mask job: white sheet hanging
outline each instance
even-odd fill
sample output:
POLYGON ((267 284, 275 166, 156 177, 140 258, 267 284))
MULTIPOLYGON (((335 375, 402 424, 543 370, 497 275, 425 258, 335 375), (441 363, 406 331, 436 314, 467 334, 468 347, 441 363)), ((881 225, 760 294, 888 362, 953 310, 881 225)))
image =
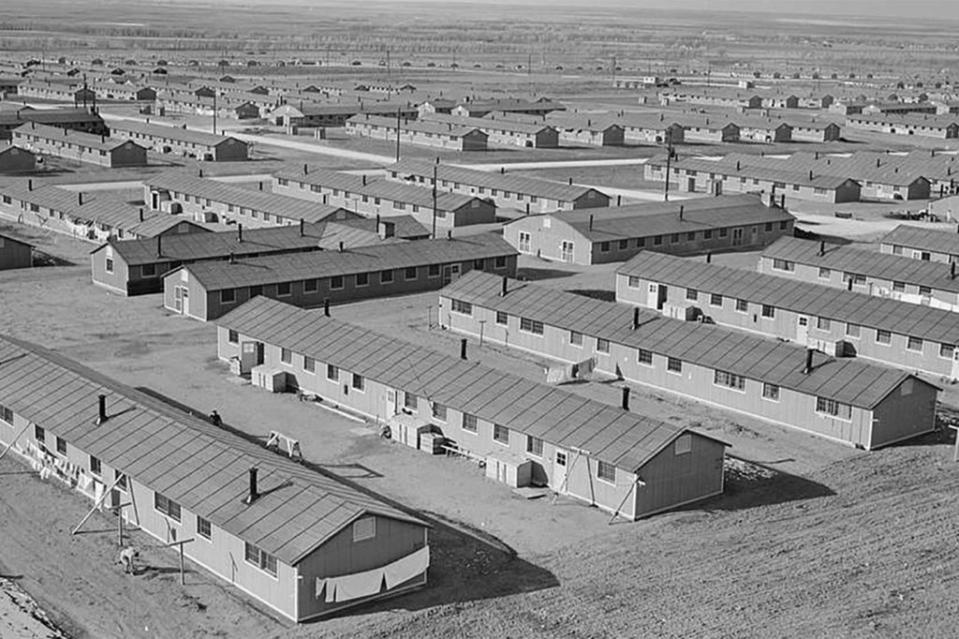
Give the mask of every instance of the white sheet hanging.
POLYGON ((386 582, 386 588, 389 590, 421 574, 427 570, 430 561, 429 546, 425 546, 419 550, 384 567, 384 571, 386 582))

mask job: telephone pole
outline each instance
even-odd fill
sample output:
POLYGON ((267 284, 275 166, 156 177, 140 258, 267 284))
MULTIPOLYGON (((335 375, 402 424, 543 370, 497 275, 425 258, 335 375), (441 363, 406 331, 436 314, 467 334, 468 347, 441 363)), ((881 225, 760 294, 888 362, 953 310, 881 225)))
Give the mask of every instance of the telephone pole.
POLYGON ((667 128, 665 132, 665 140, 667 144, 667 149, 666 170, 664 192, 664 201, 668 202, 669 198, 669 184, 671 172, 671 160, 673 155, 672 136, 672 129, 667 128))
POLYGON ((397 107, 397 113, 396 136, 397 136, 396 143, 396 162, 400 162, 400 144, 401 122, 401 107, 397 107))
POLYGON ((432 239, 436 239, 437 209, 437 203, 438 195, 437 191, 438 185, 438 165, 439 159, 437 156, 437 160, 433 167, 432 184, 432 233, 431 235, 432 239))

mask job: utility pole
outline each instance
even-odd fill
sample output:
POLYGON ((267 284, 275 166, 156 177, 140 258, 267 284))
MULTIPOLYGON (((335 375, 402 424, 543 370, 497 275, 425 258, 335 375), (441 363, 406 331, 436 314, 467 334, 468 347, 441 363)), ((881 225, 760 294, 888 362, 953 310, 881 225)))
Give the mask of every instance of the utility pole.
POLYGON ((432 233, 431 235, 432 239, 436 239, 437 209, 437 202, 438 196, 437 192, 438 184, 438 165, 439 157, 433 167, 432 184, 432 233))
POLYGON ((527 75, 528 73, 528 89, 531 97, 533 93, 532 85, 531 64, 532 58, 532 54, 530 51, 528 54, 527 75))
POLYGON ((386 51, 386 58, 387 74, 388 80, 391 76, 391 66, 390 51, 389 47, 386 51))
POLYGON ((616 79, 616 70, 617 66, 616 61, 616 56, 612 54, 612 64, 611 68, 612 76, 612 81, 613 85, 615 85, 616 79))
POLYGON ((214 89, 213 102, 213 134, 216 135, 217 131, 217 93, 214 89))
POLYGON ((400 144, 401 122, 401 107, 397 107, 397 113, 396 136, 397 136, 396 143, 396 152, 395 156, 396 162, 400 162, 400 144))
POLYGON ((672 139, 672 128, 666 130, 667 154, 667 166, 666 168, 667 172, 665 184, 664 201, 668 201, 671 170, 671 162, 675 154, 672 139))

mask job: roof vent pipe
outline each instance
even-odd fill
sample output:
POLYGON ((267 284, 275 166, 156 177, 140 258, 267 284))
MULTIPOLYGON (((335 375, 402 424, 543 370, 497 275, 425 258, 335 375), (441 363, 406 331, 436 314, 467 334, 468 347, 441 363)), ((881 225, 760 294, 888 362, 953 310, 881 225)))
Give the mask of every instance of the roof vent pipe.
POLYGON ((231 251, 229 254, 229 264, 235 264, 235 256, 234 252, 231 251))
POLYGON ((622 409, 625 411, 629 411, 629 407, 630 389, 624 386, 622 389, 621 402, 622 409))
POLYGON ((97 426, 103 423, 107 420, 106 399, 106 395, 100 394, 98 397, 98 416, 96 422, 97 426))
POLYGON ((813 364, 813 349, 807 347, 806 351, 805 362, 803 370, 803 374, 808 374, 812 372, 813 364))
POLYGON ((27 183, 28 189, 28 191, 32 191, 33 189, 33 184, 32 179, 28 179, 27 183))
POLYGON ((243 242, 243 229, 242 224, 238 224, 237 227, 237 241, 241 243, 243 242))
POLYGON ((324 315, 326 317, 330 317, 330 302, 329 298, 324 298, 324 305, 323 303, 324 315))
POLYGON ((344 243, 343 241, 339 241, 338 246, 338 250, 341 254, 344 250, 344 243))
POLYGON ((682 222, 684 215, 684 205, 681 205, 679 209, 679 218, 682 222))
POLYGON ((632 329, 634 330, 638 329, 640 321, 640 311, 639 307, 634 307, 633 311, 632 329))
POLYGON ((362 182, 362 186, 364 186, 364 188, 367 184, 367 177, 365 174, 361 176, 362 182))
POLYGON ((853 290, 853 285, 854 281, 852 276, 850 276, 847 281, 847 288, 848 292, 853 290))
POLYGON ((467 344, 468 342, 466 338, 462 338, 460 341, 460 358, 463 360, 467 360, 467 344))
POLYGON ((594 217, 591 213, 589 217, 589 222, 588 229, 591 233, 593 229, 593 223, 594 217))
POLYGON ((203 176, 203 172, 202 168, 199 168, 198 171, 198 177, 202 178, 203 176))
POLYGON ((569 176, 568 181, 569 186, 572 186, 573 184, 573 178, 569 176))
POLYGON ((305 162, 303 165, 303 174, 306 175, 308 174, 308 166, 305 162))
POLYGON ((956 277, 956 263, 951 261, 950 266, 950 279, 955 279, 956 277))
POLYGON ((711 258, 712 254, 711 252, 707 252, 706 255, 706 262, 707 264, 711 263, 711 258))
POLYGON ((820 257, 824 256, 825 252, 825 243, 824 241, 820 241, 819 251, 818 254, 820 257))
POLYGON ((138 210, 138 218, 140 222, 144 222, 144 210, 141 206, 138 210))
POLYGON ((506 297, 508 290, 508 278, 503 275, 501 283, 501 290, 500 297, 506 297))
POLYGON ((252 466, 249 470, 249 493, 246 500, 246 504, 249 505, 253 503, 259 496, 258 489, 258 469, 252 466))
POLYGON ((157 247, 156 251, 157 255, 158 258, 162 256, 162 236, 163 235, 159 234, 156 236, 157 242, 157 247))
POLYGON ((78 191, 77 196, 78 206, 82 206, 83 204, 83 193, 78 191))
POLYGON ((447 240, 452 240, 452 230, 447 229, 447 240))
POLYGON ((258 181, 258 189, 259 191, 263 191, 264 189, 264 184, 261 180, 259 183, 258 181))

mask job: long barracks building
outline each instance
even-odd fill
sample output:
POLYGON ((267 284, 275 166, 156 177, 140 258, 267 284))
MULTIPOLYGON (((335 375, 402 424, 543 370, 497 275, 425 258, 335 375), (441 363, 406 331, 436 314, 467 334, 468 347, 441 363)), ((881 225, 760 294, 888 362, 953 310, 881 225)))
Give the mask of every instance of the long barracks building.
POLYGON ((671 318, 650 311, 523 282, 507 280, 486 274, 470 273, 439 292, 439 322, 450 330, 570 364, 594 364, 596 370, 648 387, 669 392, 864 449, 873 449, 934 430, 937 388, 909 373, 855 359, 834 357, 795 345, 697 322, 671 318))
POLYGON ((857 248, 850 245, 838 245, 784 237, 763 251, 760 256, 759 271, 767 274, 826 285, 955 312, 959 312, 959 283, 956 264, 918 260, 891 254, 857 248))
POLYGON ((722 493, 724 443, 686 427, 668 424, 451 355, 436 352, 327 317, 260 297, 236 309, 218 321, 218 356, 224 360, 245 357, 244 353, 257 353, 257 366, 267 371, 284 373, 288 386, 391 426, 393 439, 418 448, 427 434, 440 434, 455 451, 486 463, 487 475, 514 486, 545 483, 558 493, 578 499, 631 521, 722 493))
POLYGON ((144 200, 150 208, 176 214, 183 213, 202 218, 206 221, 235 222, 251 227, 294 225, 299 224, 301 220, 309 223, 318 222, 341 215, 356 216, 338 207, 273 193, 268 189, 268 184, 260 183, 260 191, 201 177, 193 177, 182 170, 144 178, 144 200))
POLYGON ((490 172, 450 165, 438 165, 427 161, 415 160, 404 160, 386 168, 389 179, 409 184, 417 184, 431 189, 434 184, 434 169, 437 182, 436 186, 442 192, 458 193, 462 195, 491 199, 498 207, 513 208, 532 213, 542 213, 564 210, 605 207, 611 205, 609 196, 591 187, 562 183, 516 175, 508 175, 503 172, 490 172))
POLYGON ((293 622, 300 622, 425 586, 429 562, 428 523, 330 477, 307 470, 300 465, 38 346, 0 335, 0 446, 7 447, 39 470, 94 501, 102 509, 120 508, 127 523, 164 544, 193 539, 182 546, 185 557, 293 622))
POLYGON ((272 227, 246 230, 240 224, 235 231, 215 232, 183 235, 159 236, 151 239, 118 241, 113 239, 91 252, 92 279, 94 284, 125 295, 133 295, 162 292, 163 288, 163 276, 170 271, 183 265, 212 260, 226 260, 232 258, 251 258, 261 256, 322 250, 328 223, 304 224, 297 226, 272 227))
POLYGON ((792 234, 795 218, 785 210, 773 204, 767 205, 756 195, 690 199, 677 203, 649 203, 583 210, 565 211, 524 216, 507 223, 503 229, 503 237, 522 254, 534 255, 547 260, 586 265, 627 260, 645 248, 680 255, 690 255, 728 251, 752 250, 766 246, 782 236, 792 234))
POLYGON ((255 258, 197 262, 180 267, 164 275, 164 308, 204 321, 215 319, 260 294, 305 307, 436 290, 470 270, 485 270, 502 275, 514 276, 516 270, 517 252, 496 234, 488 233, 453 239, 439 239, 363 247, 339 251, 321 251, 284 255, 268 255, 255 258))
POLYGON ((435 220, 436 227, 447 230, 468 225, 493 223, 496 219, 496 206, 491 200, 464 194, 442 191, 437 193, 434 216, 433 190, 391 180, 373 180, 364 175, 355 175, 331 170, 303 167, 303 171, 283 170, 274 175, 273 190, 279 194, 341 207, 368 216, 411 215, 427 228, 432 228, 435 220))
POLYGON ((880 239, 880 250, 884 253, 925 261, 952 263, 959 262, 959 234, 933 229, 924 228, 908 225, 899 225, 880 239))
POLYGON ((616 271, 616 299, 620 301, 677 316, 700 315, 716 323, 795 342, 840 356, 858 356, 900 368, 959 380, 959 315, 948 311, 826 286, 810 282, 786 282, 784 278, 643 251, 616 271))

